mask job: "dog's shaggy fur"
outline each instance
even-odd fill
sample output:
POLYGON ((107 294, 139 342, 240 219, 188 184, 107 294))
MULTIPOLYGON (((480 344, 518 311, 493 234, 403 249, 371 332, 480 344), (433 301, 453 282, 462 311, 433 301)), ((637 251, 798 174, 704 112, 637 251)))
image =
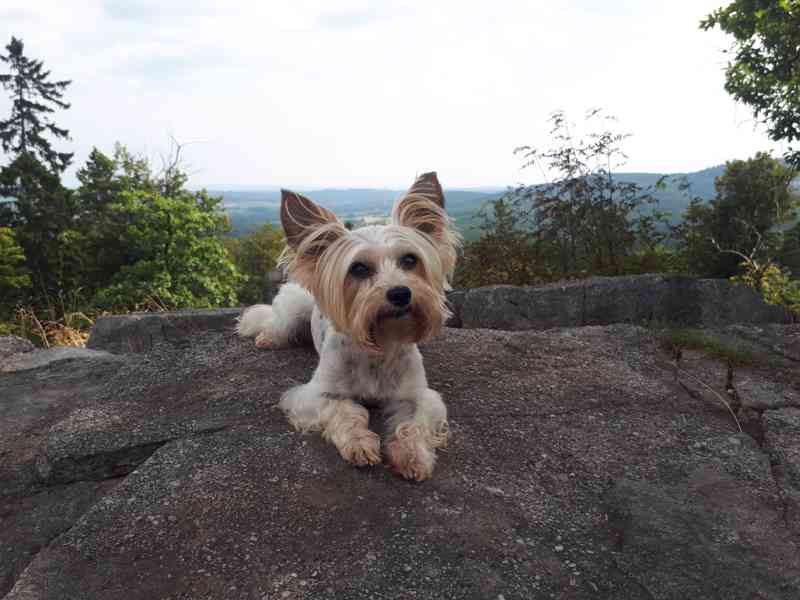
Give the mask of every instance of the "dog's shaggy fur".
POLYGON ((439 394, 429 388, 417 343, 437 333, 448 316, 445 294, 455 266, 458 237, 445 211, 443 191, 434 172, 420 176, 394 207, 391 225, 363 227, 349 232, 333 213, 298 194, 282 191, 281 217, 288 244, 280 262, 289 272, 290 282, 282 286, 272 305, 258 305, 248 308, 240 318, 237 330, 241 336, 255 336, 258 347, 277 348, 297 342, 310 334, 321 360, 310 382, 290 389, 279 402, 292 425, 300 431, 320 431, 325 439, 333 443, 346 461, 359 466, 381 463, 381 439, 368 428, 369 414, 365 405, 378 405, 387 417, 387 434, 382 450, 389 465, 404 478, 426 480, 433 472, 436 450, 447 442, 447 410, 439 394))

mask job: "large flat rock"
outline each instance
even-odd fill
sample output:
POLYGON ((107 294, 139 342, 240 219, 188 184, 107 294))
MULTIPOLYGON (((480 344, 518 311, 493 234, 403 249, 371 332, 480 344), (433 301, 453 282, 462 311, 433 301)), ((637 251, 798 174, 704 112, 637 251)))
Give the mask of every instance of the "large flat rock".
MULTIPOLYGON (((2 476, 17 484, 1 517, 16 548, 36 515, 66 507, 21 554, 7 550, 6 558, 15 560, 6 600, 139 598, 620 598, 795 598, 800 585, 800 527, 790 511, 796 461, 795 408, 757 408, 761 436, 741 433, 728 411, 714 397, 689 392, 675 376, 668 356, 645 329, 628 325, 530 332, 451 330, 423 348, 430 385, 442 392, 450 411, 452 438, 431 480, 417 485, 398 478, 382 466, 358 470, 342 462, 334 448, 316 436, 293 433, 274 404, 285 389, 309 378, 317 360, 311 349, 265 351, 224 331, 197 332, 188 343, 156 343, 147 353, 129 354, 119 364, 97 363, 77 376, 63 363, 0 378, 0 397, 14 396, 5 414, 13 430, 25 430, 12 445, 0 436, 0 457, 15 466, 2 476), (52 505, 31 503, 38 497, 52 499, 52 505)), ((688 353, 681 368, 724 393, 725 366, 688 353)), ((771 372, 755 367, 737 371, 736 381, 764 382, 771 372)), ((789 368, 775 379, 792 399, 797 383, 789 368)))

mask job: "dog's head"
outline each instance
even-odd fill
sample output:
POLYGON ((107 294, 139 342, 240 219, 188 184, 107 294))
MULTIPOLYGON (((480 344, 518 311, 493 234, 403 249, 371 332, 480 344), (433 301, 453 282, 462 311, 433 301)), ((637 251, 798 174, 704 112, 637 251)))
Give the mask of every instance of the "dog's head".
POLYGON ((287 241, 287 247, 282 259, 293 279, 311 291, 323 314, 332 321, 337 330, 350 336, 366 349, 377 352, 393 342, 419 342, 437 333, 448 316, 445 293, 454 269, 459 239, 445 211, 443 192, 435 173, 427 173, 420 176, 393 208, 391 225, 369 226, 350 231, 331 212, 303 196, 286 190, 282 191, 281 218, 287 241))

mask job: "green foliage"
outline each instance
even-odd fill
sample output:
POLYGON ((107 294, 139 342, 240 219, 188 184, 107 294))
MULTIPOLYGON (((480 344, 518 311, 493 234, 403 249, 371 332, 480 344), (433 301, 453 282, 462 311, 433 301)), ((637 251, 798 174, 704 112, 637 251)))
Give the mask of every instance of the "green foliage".
POLYGON ((783 242, 776 258, 779 263, 789 270, 794 277, 800 279, 800 222, 797 225, 785 231, 783 238, 783 242))
POLYGON ((240 273, 244 275, 237 291, 239 301, 244 304, 253 304, 263 301, 266 288, 270 285, 268 277, 270 272, 276 269, 277 261, 285 244, 282 231, 270 224, 265 224, 256 231, 239 238, 226 238, 224 242, 230 256, 240 273))
MULTIPOLYGON (((657 243, 650 239, 657 232, 656 224, 666 220, 668 215, 661 213, 648 213, 643 207, 655 204, 654 190, 642 189, 637 183, 621 181, 612 171, 622 165, 625 158, 621 145, 629 136, 610 129, 593 130, 583 137, 574 135, 575 126, 569 122, 563 112, 556 112, 551 118, 554 147, 543 150, 524 145, 516 150, 524 159, 523 167, 536 166, 544 172, 556 173, 555 179, 549 184, 518 188, 513 194, 513 204, 524 214, 537 239, 556 252, 556 262, 552 266, 555 275, 560 278, 583 276, 587 274, 616 275, 624 273, 627 259, 638 247, 644 236, 653 248, 657 243)), ((594 110, 586 118, 591 127, 600 119, 602 128, 613 120, 594 110)))
POLYGON ((630 275, 652 273, 686 273, 687 267, 684 256, 673 248, 661 244, 651 247, 640 247, 625 257, 623 264, 623 274, 630 275))
POLYGON ((115 310, 136 309, 155 304, 161 308, 174 309, 193 307, 214 307, 235 304, 236 298, 235 289, 241 277, 231 262, 219 236, 226 230, 227 220, 219 210, 219 200, 210 197, 204 192, 195 194, 183 192, 174 197, 164 197, 160 193, 137 190, 122 192, 118 200, 108 207, 112 219, 126 224, 122 227, 120 242, 130 260, 129 264, 122 265, 108 286, 98 292, 96 299, 98 306, 115 310))
POLYGON ((186 177, 179 167, 176 153, 156 176, 146 160, 131 154, 124 146, 117 145, 112 158, 95 149, 78 173, 80 187, 72 193, 61 186, 58 176, 52 173, 30 153, 22 154, 0 172, 0 185, 12 184, 17 188, 12 201, 1 204, 0 224, 12 227, 31 273, 33 286, 32 305, 38 313, 43 308, 50 324, 86 308, 122 310, 145 308, 167 309, 193 307, 210 307, 236 304, 236 290, 242 278, 228 257, 222 238, 229 228, 227 216, 221 209, 221 199, 185 190, 186 177))
POLYGON ((11 104, 11 114, 8 119, 0 120, 0 145, 4 152, 17 156, 28 154, 40 162, 48 165, 52 173, 62 173, 71 161, 73 154, 56 152, 46 136, 51 136, 57 139, 69 139, 68 130, 57 127, 48 116, 57 108, 68 109, 70 105, 62 100, 64 90, 69 86, 70 81, 49 81, 50 71, 45 70, 41 61, 28 58, 24 54, 24 43, 13 36, 6 48, 7 54, 0 56, 0 60, 8 66, 9 72, 0 74, 0 85, 10 92, 11 104))
MULTIPOLYGON (((612 172, 624 158, 621 145, 628 136, 609 130, 592 131, 584 138, 576 137, 563 112, 557 112, 551 118, 554 147, 544 151, 525 145, 516 150, 525 160, 524 167, 536 166, 557 176, 551 183, 517 188, 498 200, 490 202, 481 216, 480 239, 466 245, 455 283, 466 287, 494 284, 530 284, 595 275, 617 275, 658 271, 675 271, 684 269, 680 256, 667 246, 669 213, 649 208, 657 202, 653 193, 665 187, 660 179, 648 190, 633 181, 624 181, 612 172)), ((601 118, 605 124, 611 120, 601 115, 599 111, 592 111, 586 119, 592 124, 601 118)))
POLYGON ((0 227, 0 318, 7 318, 15 304, 25 298, 31 285, 30 277, 25 265, 25 257, 22 249, 17 242, 13 230, 7 227, 0 227))
POLYGON ((75 227, 75 216, 72 193, 61 185, 60 180, 32 155, 26 153, 17 157, 8 165, 0 169, 0 195, 10 187, 16 190, 12 200, 3 203, 0 212, 0 226, 14 228, 16 238, 25 253, 27 267, 31 275, 34 297, 40 305, 51 307, 61 299, 63 290, 80 288, 80 253, 75 246, 75 236, 69 233, 75 227))
POLYGON ((800 279, 792 279, 791 274, 787 269, 770 261, 764 264, 760 264, 754 261, 744 261, 741 266, 742 274, 732 277, 732 281, 745 284, 757 290, 767 303, 783 306, 800 316, 800 279))
MULTIPOLYGON (((766 123, 770 137, 776 141, 795 142, 800 140, 800 0, 737 0, 716 10, 701 22, 701 28, 707 30, 717 27, 734 38, 731 50, 733 57, 727 66, 725 89, 736 99, 752 107, 756 116, 766 123)), ((796 168, 800 168, 800 151, 790 149, 785 159, 796 168)))
POLYGON ((742 260, 746 258, 762 263, 777 253, 783 242, 781 227, 795 219, 794 209, 798 200, 790 188, 794 172, 766 153, 759 153, 749 160, 738 160, 727 163, 725 173, 716 181, 717 197, 708 203, 697 200, 692 202, 685 213, 683 223, 676 228, 675 235, 685 255, 690 271, 701 276, 718 277, 730 277, 739 273, 742 260))
POLYGON ((522 218, 512 205, 502 198, 488 204, 480 214, 481 221, 480 228, 482 235, 478 240, 466 244, 461 259, 458 264, 454 283, 456 287, 475 287, 499 284, 527 285, 550 280, 554 277, 543 256, 547 249, 547 245, 534 239, 530 232, 521 227, 522 218))

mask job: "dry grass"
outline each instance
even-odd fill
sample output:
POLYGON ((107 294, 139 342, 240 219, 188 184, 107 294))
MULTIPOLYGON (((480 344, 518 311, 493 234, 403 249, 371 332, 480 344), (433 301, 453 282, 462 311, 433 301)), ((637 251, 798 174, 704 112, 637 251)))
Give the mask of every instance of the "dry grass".
MULTIPOLYGON (((90 331, 97 318, 112 313, 95 309, 84 312, 79 310, 68 311, 63 303, 59 312, 64 312, 62 317, 53 316, 57 309, 45 310, 38 310, 31 307, 20 307, 15 312, 13 318, 10 322, 0 322, 0 335, 13 334, 30 340, 41 347, 48 348, 58 346, 85 347, 90 335, 90 331)), ((162 312, 170 310, 163 301, 156 296, 149 296, 142 306, 138 307, 136 312, 162 312)), ((121 311, 113 314, 124 314, 130 311, 121 311)))
POLYGON ((61 346, 84 347, 88 340, 91 327, 95 320, 81 312, 68 313, 59 319, 52 320, 41 317, 31 308, 19 308, 15 314, 15 324, 16 334, 36 342, 43 347, 48 348, 55 346, 61 346))

